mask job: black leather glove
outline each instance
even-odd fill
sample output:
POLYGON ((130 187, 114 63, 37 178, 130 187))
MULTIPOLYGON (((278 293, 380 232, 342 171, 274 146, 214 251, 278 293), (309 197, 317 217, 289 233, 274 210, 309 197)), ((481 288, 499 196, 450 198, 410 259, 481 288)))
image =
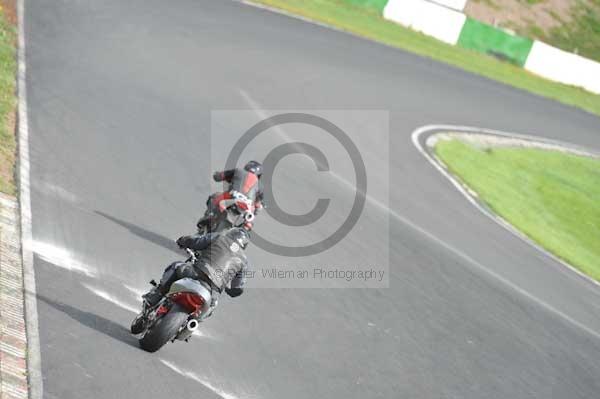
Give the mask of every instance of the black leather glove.
POLYGON ((178 248, 185 248, 185 245, 183 244, 186 237, 187 236, 181 236, 176 240, 176 244, 180 247, 178 248))
POLYGON ((226 292, 229 296, 233 298, 242 295, 242 294, 244 290, 243 288, 228 288, 230 289, 226 289, 226 292))
POLYGON ((213 180, 217 182, 219 182, 223 180, 222 177, 222 172, 214 172, 213 176, 213 180))

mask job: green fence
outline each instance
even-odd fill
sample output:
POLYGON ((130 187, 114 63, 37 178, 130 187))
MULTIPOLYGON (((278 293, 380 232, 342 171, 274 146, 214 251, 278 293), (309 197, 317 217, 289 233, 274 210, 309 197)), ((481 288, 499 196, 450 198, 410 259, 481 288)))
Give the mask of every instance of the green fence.
POLYGON ((507 60, 520 66, 524 65, 533 44, 533 40, 508 33, 492 26, 482 23, 470 18, 467 18, 460 35, 458 43, 459 46, 485 53, 507 60))

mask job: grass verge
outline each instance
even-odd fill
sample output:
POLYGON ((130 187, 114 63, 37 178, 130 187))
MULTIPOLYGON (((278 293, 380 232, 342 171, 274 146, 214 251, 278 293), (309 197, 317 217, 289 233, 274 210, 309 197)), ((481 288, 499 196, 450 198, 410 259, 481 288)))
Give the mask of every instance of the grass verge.
POLYGON ((251 0, 256 3, 266 5, 321 22, 370 39, 428 57, 513 86, 570 105, 581 108, 589 112, 600 115, 600 96, 587 92, 582 89, 550 81, 534 75, 521 68, 499 61, 493 57, 447 44, 384 19, 371 9, 367 9, 353 4, 347 0, 251 0))
POLYGON ((6 16, 3 7, 0 10, 0 191, 7 194, 15 195, 14 171, 16 147, 15 137, 16 109, 16 97, 15 93, 16 75, 16 29, 8 20, 6 16))
POLYGON ((436 155, 493 210, 540 245, 594 279, 600 282, 600 248, 598 244, 600 235, 600 160, 553 151, 539 149, 502 147, 482 149, 458 140, 441 140, 435 147, 436 155))

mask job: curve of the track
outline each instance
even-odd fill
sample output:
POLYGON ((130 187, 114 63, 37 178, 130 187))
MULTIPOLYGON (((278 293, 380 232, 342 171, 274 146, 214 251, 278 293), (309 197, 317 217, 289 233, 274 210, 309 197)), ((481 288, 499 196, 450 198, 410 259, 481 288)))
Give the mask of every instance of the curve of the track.
MULTIPOLYGON (((326 397, 595 398, 600 390, 600 296, 596 288, 505 231, 474 209, 412 146, 409 135, 416 127, 433 123, 472 125, 537 135, 600 149, 600 120, 588 114, 425 59, 301 21, 231 1, 28 1, 25 6, 29 105, 33 231, 38 253, 35 259, 45 398, 103 398, 216 397, 301 398, 326 397), (389 109, 391 126, 390 167, 390 289, 377 290, 249 290, 242 300, 223 301, 218 314, 202 328, 205 335, 186 345, 178 343, 153 356, 140 351, 126 331, 137 301, 133 292, 175 257, 168 240, 190 225, 209 189, 209 112, 213 109, 250 109, 258 105, 267 108, 338 109, 389 109)), ((363 231, 362 241, 377 250, 380 230, 363 231)), ((283 190, 281 203, 293 200, 283 190)))

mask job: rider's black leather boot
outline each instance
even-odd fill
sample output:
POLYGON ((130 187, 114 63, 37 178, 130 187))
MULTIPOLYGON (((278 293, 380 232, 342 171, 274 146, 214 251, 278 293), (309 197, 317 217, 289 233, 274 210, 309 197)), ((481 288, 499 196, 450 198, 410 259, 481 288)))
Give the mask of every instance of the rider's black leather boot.
POLYGON ((149 292, 143 295, 142 297, 148 308, 150 308, 154 306, 160 301, 163 296, 163 295, 160 291, 160 286, 159 286, 152 288, 149 292))

